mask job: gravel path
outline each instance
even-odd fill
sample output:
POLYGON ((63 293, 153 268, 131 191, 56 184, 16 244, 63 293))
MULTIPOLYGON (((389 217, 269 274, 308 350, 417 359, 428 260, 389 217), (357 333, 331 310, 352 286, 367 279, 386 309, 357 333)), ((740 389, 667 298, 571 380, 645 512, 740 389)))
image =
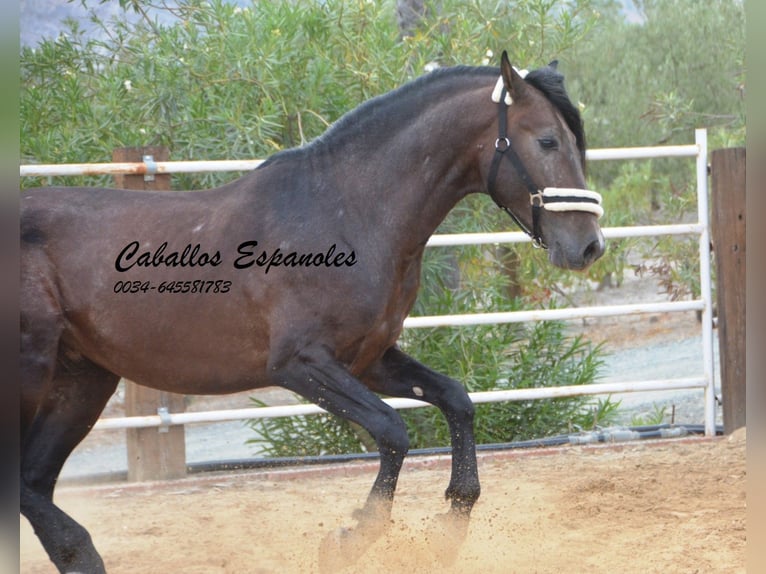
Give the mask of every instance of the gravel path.
MULTIPOLYGON (((693 377, 702 375, 703 355, 701 337, 692 337, 673 342, 665 342, 614 352, 605 359, 604 378, 599 382, 607 383, 622 381, 693 377)), ((614 400, 621 400, 621 406, 618 424, 629 425, 634 417, 642 418, 651 417, 659 409, 665 408, 666 412, 665 422, 673 422, 681 424, 704 424, 704 392, 699 390, 659 391, 655 392, 627 393, 612 396, 614 400), (675 406, 675 421, 669 420, 675 406)), ((719 374, 717 336, 714 342, 716 395, 720 396, 720 378, 719 374)), ((720 406, 716 412, 718 425, 722 423, 720 406)))

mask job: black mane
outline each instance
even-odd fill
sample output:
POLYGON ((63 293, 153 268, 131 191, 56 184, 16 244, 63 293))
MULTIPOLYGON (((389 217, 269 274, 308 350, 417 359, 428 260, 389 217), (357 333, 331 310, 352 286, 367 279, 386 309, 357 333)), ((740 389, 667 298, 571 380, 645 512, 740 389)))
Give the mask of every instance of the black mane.
MULTIPOLYGON (((462 81, 469 82, 470 79, 487 75, 498 75, 500 70, 488 67, 453 66, 436 69, 402 85, 394 90, 366 101, 351 112, 344 115, 336 122, 322 135, 319 140, 328 139, 338 132, 342 132, 358 123, 359 119, 372 116, 379 110, 385 108, 387 117, 393 112, 402 119, 413 113, 418 113, 422 108, 422 102, 439 97, 445 90, 445 85, 450 85, 462 81), (397 103, 394 111, 388 105, 391 101, 397 103), (414 93, 418 97, 409 97, 414 93)), ((390 119, 385 121, 386 125, 390 123, 390 119)))
POLYGON ((260 165, 259 169, 267 166, 278 160, 289 159, 294 155, 322 148, 329 149, 344 142, 353 134, 359 132, 367 134, 373 139, 388 127, 406 124, 412 115, 418 113, 422 108, 422 102, 439 97, 443 92, 448 82, 468 81, 473 78, 484 76, 499 76, 499 68, 466 66, 454 66, 437 69, 408 82, 393 90, 365 101, 339 118, 322 134, 304 146, 281 151, 273 155, 260 165), (410 97, 414 92, 418 97, 410 97))

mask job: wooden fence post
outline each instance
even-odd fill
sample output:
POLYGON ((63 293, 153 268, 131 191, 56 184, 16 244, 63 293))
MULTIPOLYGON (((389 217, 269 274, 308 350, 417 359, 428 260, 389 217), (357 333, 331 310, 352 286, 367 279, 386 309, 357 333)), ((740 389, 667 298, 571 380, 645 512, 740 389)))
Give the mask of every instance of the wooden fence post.
POLYGON ((745 200, 746 148, 728 148, 713 151, 711 155, 712 195, 712 233, 716 267, 717 289, 717 303, 724 432, 728 434, 746 424, 746 341, 745 337, 746 317, 746 244, 745 227, 746 221, 745 200))
MULTIPOLYGON (((127 429, 128 480, 136 481, 181 478, 186 475, 185 432, 183 426, 175 425, 170 427, 127 429)), ((185 400, 183 395, 160 391, 141 386, 125 380, 125 410, 127 416, 144 415, 157 415, 160 409, 167 409, 167 412, 181 412, 185 410, 185 400)), ((115 185, 121 189, 170 191, 170 174, 159 174, 154 176, 134 175, 114 175, 115 185)), ((113 151, 113 162, 139 162, 149 155, 152 161, 169 161, 169 150, 165 147, 151 146, 119 148, 113 151)))

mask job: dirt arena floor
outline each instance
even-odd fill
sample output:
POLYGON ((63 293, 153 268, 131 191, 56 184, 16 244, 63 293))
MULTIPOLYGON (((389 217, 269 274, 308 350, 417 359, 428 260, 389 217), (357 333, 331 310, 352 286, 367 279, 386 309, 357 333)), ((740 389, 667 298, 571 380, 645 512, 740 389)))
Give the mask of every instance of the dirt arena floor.
MULTIPOLYGON (((449 477, 449 458, 410 459, 402 473, 389 532, 373 543, 357 564, 340 570, 345 573, 512 573, 733 574, 745 571, 745 460, 746 432, 742 429, 727 437, 712 439, 686 439, 482 454, 480 461, 483 494, 473 513, 468 533, 452 565, 443 565, 444 549, 437 549, 438 522, 433 519, 448 508, 441 496, 449 477)), ((317 573, 318 549, 326 533, 354 524, 349 515, 364 502, 378 463, 354 463, 336 467, 199 475, 183 480, 135 485, 123 483, 88 486, 63 486, 56 494, 57 503, 89 528, 111 574, 214 574, 317 573)), ((55 573, 26 521, 21 518, 21 573, 32 574, 55 573)))

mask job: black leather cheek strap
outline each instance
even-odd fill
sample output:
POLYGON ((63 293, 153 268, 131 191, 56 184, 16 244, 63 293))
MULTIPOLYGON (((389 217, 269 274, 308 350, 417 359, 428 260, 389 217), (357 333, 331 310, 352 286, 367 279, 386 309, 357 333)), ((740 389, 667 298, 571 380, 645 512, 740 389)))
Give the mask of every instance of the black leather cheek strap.
POLYGON ((488 175, 488 192, 497 205, 505 211, 523 231, 531 237, 535 246, 547 248, 541 237, 540 222, 540 211, 543 206, 543 198, 542 191, 534 184, 520 159, 513 148, 507 133, 507 111, 508 107, 504 100, 507 92, 504 87, 501 94, 498 109, 498 137, 495 143, 495 152, 488 175), (498 201, 495 191, 497 177, 501 162, 504 157, 509 159, 517 174, 529 191, 532 214, 532 221, 533 227, 531 232, 509 208, 498 201))

